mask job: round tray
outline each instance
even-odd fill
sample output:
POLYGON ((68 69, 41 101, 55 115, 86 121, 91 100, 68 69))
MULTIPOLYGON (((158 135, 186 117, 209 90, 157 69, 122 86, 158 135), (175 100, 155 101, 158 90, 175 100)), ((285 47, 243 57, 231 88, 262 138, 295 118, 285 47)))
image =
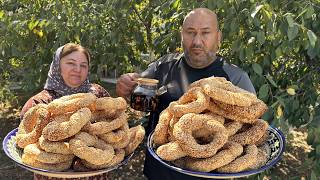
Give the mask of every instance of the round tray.
POLYGON ((21 159, 23 149, 19 148, 16 144, 16 134, 18 130, 17 128, 7 134, 3 141, 3 149, 5 153, 8 157, 14 161, 21 167, 32 172, 46 176, 52 177, 65 178, 77 178, 93 176, 105 173, 113 170, 127 163, 129 160, 133 155, 133 153, 125 157, 125 159, 120 163, 115 166, 109 168, 84 172, 77 172, 72 170, 64 171, 51 171, 33 167, 23 163, 21 159))
POLYGON ((283 133, 279 130, 270 126, 269 126, 268 130, 269 136, 266 144, 269 156, 266 164, 258 169, 244 171, 237 173, 228 173, 206 172, 202 172, 190 170, 175 166, 174 164, 168 161, 162 160, 156 153, 152 141, 153 143, 153 136, 154 132, 151 133, 148 138, 147 144, 148 150, 153 157, 162 164, 167 167, 175 171, 192 176, 201 177, 205 178, 220 179, 235 178, 244 177, 260 173, 266 170, 274 165, 280 160, 285 148, 285 139, 283 133))

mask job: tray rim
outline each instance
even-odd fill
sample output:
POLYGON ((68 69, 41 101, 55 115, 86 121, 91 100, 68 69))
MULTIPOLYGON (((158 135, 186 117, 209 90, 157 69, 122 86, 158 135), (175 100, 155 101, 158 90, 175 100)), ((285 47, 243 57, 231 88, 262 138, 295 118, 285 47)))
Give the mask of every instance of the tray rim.
POLYGON ((147 141, 147 149, 150 154, 158 161, 163 165, 175 171, 185 174, 197 177, 212 178, 220 179, 231 178, 237 178, 246 177, 251 175, 258 174, 272 167, 278 162, 281 160, 282 155, 285 150, 285 137, 281 130, 270 125, 269 124, 268 130, 274 132, 274 133, 279 135, 280 147, 280 151, 274 159, 269 163, 263 166, 258 169, 252 170, 248 170, 237 173, 210 173, 206 172, 194 171, 174 166, 171 165, 167 163, 158 156, 153 149, 151 139, 154 133, 154 129, 149 135, 147 141))
POLYGON ((77 178, 93 176, 105 173, 114 170, 123 165, 127 164, 128 162, 132 157, 134 153, 134 152, 125 157, 123 161, 116 165, 106 169, 102 169, 98 170, 84 172, 72 171, 52 171, 33 167, 18 161, 15 157, 12 156, 10 151, 8 149, 8 144, 11 139, 16 136, 17 131, 18 133, 18 128, 16 128, 12 130, 3 138, 2 145, 3 150, 8 157, 12 160, 19 166, 29 171, 39 174, 52 177, 65 178, 77 178))

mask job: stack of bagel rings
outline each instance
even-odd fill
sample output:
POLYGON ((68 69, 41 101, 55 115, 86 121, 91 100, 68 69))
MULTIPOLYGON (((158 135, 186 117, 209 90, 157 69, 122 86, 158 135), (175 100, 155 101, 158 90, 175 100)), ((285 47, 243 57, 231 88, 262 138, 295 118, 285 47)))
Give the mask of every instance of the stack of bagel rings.
POLYGON ((267 109, 267 105, 253 94, 235 86, 224 78, 218 77, 210 77, 195 82, 190 85, 188 91, 176 101, 170 103, 168 107, 160 114, 159 121, 155 129, 152 140, 157 155, 162 159, 166 161, 171 161, 174 165, 196 171, 208 172, 235 173, 250 169, 256 169, 267 163, 268 151, 266 147, 268 123, 260 118, 264 114, 267 109))
POLYGON ((144 139, 145 131, 141 125, 130 128, 128 124, 128 117, 126 113, 127 105, 126 101, 122 97, 117 98, 107 97, 97 98, 93 93, 78 93, 57 99, 48 104, 39 104, 29 109, 26 113, 18 128, 18 132, 16 136, 16 144, 23 149, 22 162, 28 165, 41 169, 57 171, 63 171, 71 168, 75 171, 88 171, 92 169, 101 169, 111 167, 116 165, 123 161, 125 157, 133 152, 144 139))

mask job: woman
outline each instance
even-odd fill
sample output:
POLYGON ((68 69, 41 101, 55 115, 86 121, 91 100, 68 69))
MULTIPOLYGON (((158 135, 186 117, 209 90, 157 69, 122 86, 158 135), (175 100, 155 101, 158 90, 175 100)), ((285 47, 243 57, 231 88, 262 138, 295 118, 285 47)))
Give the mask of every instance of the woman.
MULTIPOLYGON (((37 104, 42 103, 48 104, 55 99, 59 98, 63 96, 77 93, 81 93, 90 92, 94 94, 98 97, 110 96, 108 92, 104 88, 97 84, 90 83, 88 78, 89 74, 90 55, 87 49, 79 45, 71 43, 70 43, 58 48, 55 53, 54 58, 51 64, 47 79, 43 90, 39 93, 29 99, 24 106, 20 114, 21 120, 24 115, 29 109, 37 104)), ((84 179, 107 179, 107 174, 102 174, 102 175, 86 178, 84 179)), ((34 179, 37 180, 44 179, 48 179, 50 177, 43 176, 38 174, 34 174, 34 179)), ((50 179, 60 179, 58 178, 51 178, 50 179)))

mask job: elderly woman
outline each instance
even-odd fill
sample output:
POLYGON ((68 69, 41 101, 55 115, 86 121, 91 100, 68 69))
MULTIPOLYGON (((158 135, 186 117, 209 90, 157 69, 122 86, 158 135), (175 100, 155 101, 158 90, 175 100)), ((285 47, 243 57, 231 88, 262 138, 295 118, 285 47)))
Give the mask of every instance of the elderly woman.
MULTIPOLYGON (((25 104, 20 114, 21 120, 24 115, 29 109, 37 104, 42 103, 48 104, 55 99, 59 98, 63 96, 78 93, 83 93, 90 92, 94 94, 98 97, 102 97, 109 96, 109 94, 104 88, 97 84, 90 83, 88 78, 89 72, 90 55, 87 49, 79 45, 70 43, 58 48, 55 53, 54 58, 51 64, 47 79, 43 90, 34 96, 29 99, 25 104)), ((37 180, 44 179, 61 179, 59 178, 51 178, 41 175, 35 174, 33 178, 37 180)), ((107 179, 107 174, 102 174, 102 175, 86 178, 84 179, 107 179)))

